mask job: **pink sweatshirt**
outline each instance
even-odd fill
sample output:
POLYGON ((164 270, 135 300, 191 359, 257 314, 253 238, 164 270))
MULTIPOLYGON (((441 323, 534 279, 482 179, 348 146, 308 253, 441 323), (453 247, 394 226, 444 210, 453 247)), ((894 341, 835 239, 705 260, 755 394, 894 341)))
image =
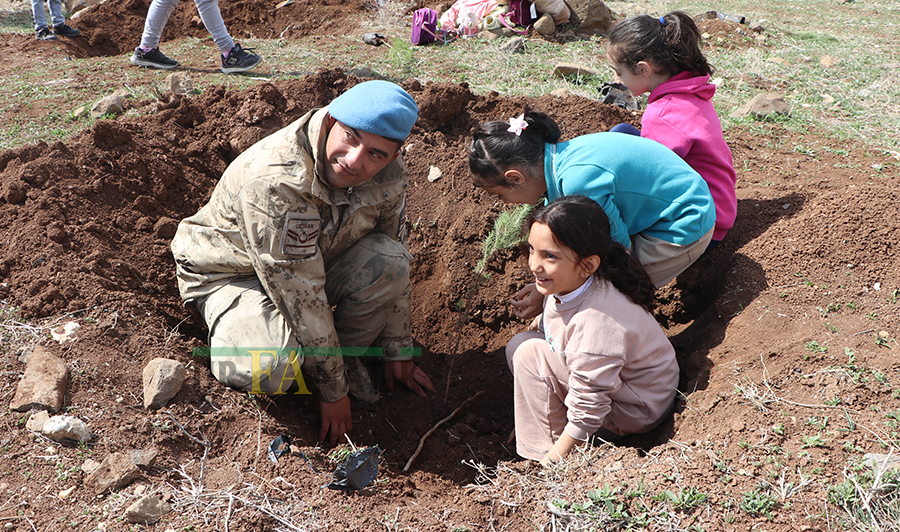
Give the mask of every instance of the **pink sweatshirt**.
POLYGON ((685 160, 708 184, 716 209, 716 220, 713 240, 722 240, 734 223, 737 206, 735 187, 736 178, 731 151, 725 142, 720 121, 711 102, 716 86, 708 83, 709 75, 695 76, 689 72, 682 72, 656 87, 649 95, 648 104, 641 121, 641 136, 652 139, 668 147, 685 160))
POLYGON ((563 431, 578 440, 585 441, 602 426, 619 434, 641 433, 653 428, 672 407, 679 378, 679 369, 673 347, 659 325, 650 313, 632 302, 608 281, 596 281, 584 292, 565 304, 552 297, 545 298, 542 329, 551 351, 562 356, 570 372, 566 401, 568 423, 563 431))

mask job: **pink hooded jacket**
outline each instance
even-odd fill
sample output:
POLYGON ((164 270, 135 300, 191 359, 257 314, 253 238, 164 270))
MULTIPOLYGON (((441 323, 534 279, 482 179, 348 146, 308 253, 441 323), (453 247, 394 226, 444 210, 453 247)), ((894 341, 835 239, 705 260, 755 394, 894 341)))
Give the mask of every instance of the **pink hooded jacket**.
POLYGON ((708 184, 716 209, 716 220, 713 240, 722 240, 734 223, 737 205, 735 186, 736 176, 731 152, 724 140, 720 121, 711 102, 716 86, 708 83, 710 75, 696 76, 689 72, 682 72, 656 87, 649 95, 648 104, 641 121, 641 136, 655 140, 668 147, 685 160, 708 184))

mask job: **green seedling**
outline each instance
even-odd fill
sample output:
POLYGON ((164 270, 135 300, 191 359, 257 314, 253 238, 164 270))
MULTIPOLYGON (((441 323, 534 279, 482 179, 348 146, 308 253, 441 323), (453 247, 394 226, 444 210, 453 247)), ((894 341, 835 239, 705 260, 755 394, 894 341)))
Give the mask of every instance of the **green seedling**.
POLYGON ((829 350, 827 346, 822 346, 816 341, 810 341, 805 344, 805 349, 812 352, 817 353, 825 353, 829 350))
POLYGON ((823 440, 821 435, 819 434, 808 436, 802 433, 801 437, 802 443, 801 448, 805 449, 813 447, 820 448, 826 446, 827 440, 823 440))

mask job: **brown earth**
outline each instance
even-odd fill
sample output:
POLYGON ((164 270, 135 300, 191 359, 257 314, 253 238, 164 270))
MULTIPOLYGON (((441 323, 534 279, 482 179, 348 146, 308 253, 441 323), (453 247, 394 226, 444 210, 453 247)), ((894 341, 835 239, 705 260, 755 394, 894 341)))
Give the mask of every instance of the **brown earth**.
MULTIPOLYGON (((838 510, 825 502, 827 487, 844 482, 844 469, 863 455, 900 445, 890 414, 898 412, 897 311, 897 164, 880 150, 810 134, 792 136, 777 124, 761 123, 726 133, 738 171, 738 219, 724 243, 660 293, 657 317, 675 345, 682 370, 678 411, 655 432, 603 448, 583 467, 551 476, 517 459, 507 437, 512 429, 511 377, 503 359, 504 343, 522 327, 505 303, 530 279, 518 250, 506 250, 488 264, 490 279, 471 291, 481 243, 504 204, 470 185, 463 150, 469 129, 481 121, 518 115, 525 104, 544 110, 561 122, 566 139, 636 119, 620 109, 580 97, 514 98, 474 94, 464 85, 403 82, 421 108, 421 118, 403 151, 410 170, 408 225, 413 256, 414 339, 424 352, 421 362, 440 392, 423 400, 403 389, 371 406, 354 404, 353 444, 383 448, 379 482, 357 493, 322 490, 335 466, 317 440, 318 412, 311 397, 250 397, 222 387, 209 375, 207 359, 191 357, 192 348, 205 346, 205 325, 178 297, 169 243, 178 221, 204 205, 224 168, 241 150, 360 81, 336 69, 299 80, 275 81, 237 92, 220 87, 195 96, 131 102, 144 115, 103 121, 66 142, 28 146, 0 154, 0 299, 22 319, 48 326, 77 320, 83 333, 75 344, 60 346, 38 327, 19 326, 65 360, 71 373, 65 404, 70 414, 85 420, 97 436, 88 446, 59 445, 23 428, 27 414, 6 412, 0 459, 0 519, 14 530, 131 530, 119 517, 141 486, 166 496, 176 509, 148 530, 529 530, 552 522, 546 504, 565 493, 571 503, 600 487, 646 488, 646 495, 623 497, 633 514, 643 506, 662 517, 658 494, 693 487, 708 495, 710 504, 662 516, 671 529, 787 531, 830 528, 838 510), (58 492, 83 482, 82 462, 133 448, 156 448, 160 456, 136 484, 102 498, 81 487, 63 501, 58 492), (141 372, 156 357, 175 358, 189 367, 186 384, 163 413, 150 413, 142 409, 141 372), (761 485, 778 486, 779 475, 797 488, 761 517, 740 509, 741 499, 761 485), (298 451, 272 464, 266 457, 266 445, 279 434, 290 434, 298 451), (484 391, 429 438, 407 474, 402 471, 424 433, 475 394, 484 391), (445 175, 433 184, 426 179, 432 164, 445 175), (488 478, 478 474, 478 463, 490 468, 488 478)), ((366 8, 362 2, 306 2, 288 6, 297 13, 285 20, 251 2, 234 2, 223 12, 230 27, 268 37, 304 35, 316 20, 330 21, 316 31, 357 31, 356 23, 340 16, 366 8)), ((71 53, 121 54, 135 45, 147 5, 134 0, 115 3, 77 21, 91 47, 66 41, 71 53)), ((31 349, 3 343, 0 397, 10 400, 31 349)), ((166 31, 201 36, 184 1, 166 31)), ((41 43, 20 38, 23 61, 33 61, 41 43)))

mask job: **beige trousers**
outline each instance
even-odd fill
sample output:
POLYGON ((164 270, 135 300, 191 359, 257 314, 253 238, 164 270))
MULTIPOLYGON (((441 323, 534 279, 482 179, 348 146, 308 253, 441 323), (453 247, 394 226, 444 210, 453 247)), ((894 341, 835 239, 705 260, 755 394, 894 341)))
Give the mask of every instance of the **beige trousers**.
MULTIPOLYGON (((211 370, 215 377, 224 384, 238 389, 268 394, 283 393, 296 381, 301 387, 306 380, 296 378, 298 369, 317 384, 335 371, 344 371, 347 364, 357 366, 358 358, 337 356, 341 351, 323 348, 322 356, 305 357, 289 323, 278 311, 256 277, 237 279, 208 296, 197 300, 197 305, 210 330, 211 370)), ((333 312, 334 326, 343 348, 357 348, 350 351, 362 355, 364 349, 373 345, 382 347, 385 356, 398 360, 400 348, 412 347, 409 300, 410 288, 409 276, 411 256, 402 244, 379 232, 363 237, 337 259, 326 265, 325 291, 333 312)), ((334 401, 347 394, 346 383, 341 390, 320 390, 325 401, 334 401)))
POLYGON ((639 260, 657 288, 664 286, 670 282, 703 255, 711 241, 714 229, 711 230, 695 242, 684 246, 671 243, 658 238, 639 234, 632 236, 632 253, 639 260))

